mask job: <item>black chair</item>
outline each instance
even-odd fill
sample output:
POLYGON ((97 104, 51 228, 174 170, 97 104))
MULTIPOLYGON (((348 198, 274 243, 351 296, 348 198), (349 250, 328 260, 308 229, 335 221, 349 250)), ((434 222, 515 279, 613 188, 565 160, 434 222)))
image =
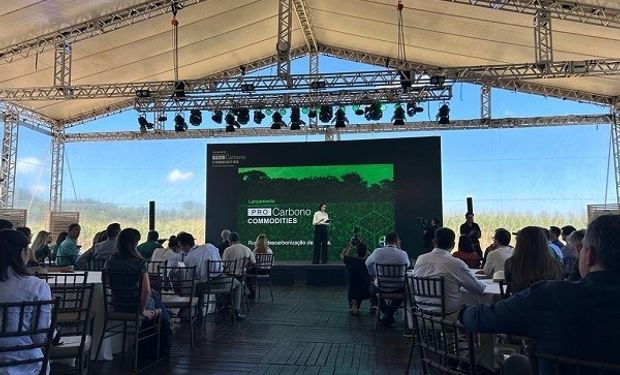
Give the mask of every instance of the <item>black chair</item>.
POLYGON ((247 265, 249 264, 250 258, 246 257, 240 260, 237 260, 237 268, 234 270, 225 270, 226 273, 234 274, 234 276, 241 285, 241 305, 243 309, 244 314, 247 314, 249 311, 249 304, 246 292, 245 293, 247 278, 247 265))
POLYGON ((547 374, 551 370, 553 374, 570 375, 603 375, 620 374, 620 364, 615 364, 592 361, 575 358, 569 358, 553 355, 545 354, 538 352, 536 344, 534 340, 526 339, 526 351, 528 355, 531 368, 533 374, 540 374, 540 367, 544 366, 547 374))
POLYGON ((51 286, 52 296, 60 298, 60 303, 57 309, 57 314, 58 318, 57 323, 58 329, 61 335, 61 343, 52 347, 50 357, 51 360, 62 359, 75 359, 74 365, 68 368, 62 367, 57 368, 52 367, 52 374, 83 374, 88 367, 92 345, 92 335, 94 320, 91 314, 91 305, 94 287, 92 284, 87 285, 61 285, 51 286))
POLYGON ((161 280, 160 267, 164 267, 167 266, 167 261, 151 261, 149 260, 145 262, 149 280, 150 285, 153 290, 160 291, 161 285, 161 280))
POLYGON ((257 289, 258 295, 258 303, 261 299, 261 288, 264 284, 269 287, 272 302, 274 301, 272 287, 272 280, 273 254, 255 254, 256 262, 256 267, 251 273, 249 272, 246 273, 246 280, 251 279, 257 289))
MULTIPOLYGON (((375 264, 377 283, 377 296, 380 309, 383 303, 387 305, 387 301, 401 300, 401 302, 398 308, 404 307, 403 303, 405 300, 405 281, 407 265, 403 264, 375 264)), ((375 328, 379 327, 378 326, 380 314, 376 314, 375 328)))
POLYGON ((102 276, 104 304, 104 328, 98 346, 95 358, 99 358, 101 347, 104 339, 123 334, 122 354, 125 355, 126 342, 129 335, 133 335, 135 346, 135 351, 133 365, 133 370, 138 372, 138 363, 139 343, 157 336, 156 353, 156 360, 159 359, 160 347, 160 337, 161 315, 156 316, 154 324, 142 327, 141 323, 146 319, 142 314, 141 307, 142 273, 111 272, 103 271, 102 276))
POLYGON ((171 312, 171 316, 177 318, 182 318, 184 312, 189 313, 190 333, 190 342, 191 350, 194 350, 196 323, 198 315, 198 299, 195 295, 196 291, 195 267, 174 267, 160 266, 159 270, 162 278, 161 298, 163 303, 171 312))
MULTIPOLYGON (((231 309, 232 322, 236 324, 236 316, 234 310, 234 301, 233 294, 235 278, 224 274, 224 270, 232 270, 236 269, 237 260, 226 261, 218 260, 207 260, 207 281, 200 285, 199 291, 202 295, 203 301, 202 307, 208 311, 210 305, 216 306, 216 314, 221 310, 231 309), (222 302, 219 310, 217 307, 217 300, 219 296, 222 302), (211 300, 211 296, 215 296, 215 299, 211 300), (203 299, 206 294, 206 300, 203 299)), ((206 320, 207 319, 203 319, 203 328, 206 320)))
POLYGON ((88 277, 88 271, 84 272, 62 273, 49 273, 37 274, 37 277, 47 281, 50 286, 69 286, 86 285, 88 277))
POLYGON ((54 266, 59 267, 76 266, 75 260, 73 256, 69 255, 56 255, 55 258, 54 262, 54 266))
POLYGON ((6 345, 0 346, 0 355, 7 353, 15 354, 20 353, 28 354, 27 358, 4 361, 0 361, 0 369, 11 368, 16 372, 16 366, 41 363, 41 374, 46 374, 56 321, 56 312, 61 301, 57 298, 52 301, 18 302, 0 303, 0 317, 2 317, 2 324, 0 324, 0 341, 8 343, 20 341, 21 343, 10 346, 6 345))
POLYGON ((413 301, 417 308, 428 314, 444 318, 448 314, 453 312, 446 312, 445 299, 445 281, 443 277, 415 277, 411 277, 412 290, 414 297, 413 301), (435 310, 439 310, 439 312, 435 312, 435 310))
POLYGON ((420 355, 422 366, 422 374, 440 374, 459 375, 463 374, 476 375, 478 371, 475 360, 474 343, 474 335, 470 332, 466 332, 463 326, 458 322, 427 314, 417 308, 414 313, 414 323, 416 335, 419 341, 420 355))
POLYGON ((499 283, 499 285, 500 295, 502 299, 505 299, 511 296, 512 294, 510 287, 510 284, 508 283, 504 280, 500 280, 499 283))

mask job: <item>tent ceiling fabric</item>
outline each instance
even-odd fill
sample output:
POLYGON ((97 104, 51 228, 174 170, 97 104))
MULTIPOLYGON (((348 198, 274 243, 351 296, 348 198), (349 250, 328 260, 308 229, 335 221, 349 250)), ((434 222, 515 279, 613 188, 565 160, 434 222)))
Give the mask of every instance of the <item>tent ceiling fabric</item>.
MULTIPOLYGON (((427 64, 449 67, 534 62, 534 36, 532 16, 437 0, 403 0, 406 50, 408 60, 427 64)), ((209 0, 178 11, 180 79, 194 79, 276 54, 278 0, 209 0)), ((171 14, 167 13, 140 23, 75 43, 72 58, 72 84, 84 84, 163 80, 173 79, 172 58, 171 14)), ((397 54, 396 0, 306 0, 318 44, 395 58, 397 54)), ((137 0, 81 0, 5 0, 0 3, 0 48, 144 2, 137 0)), ((582 60, 620 57, 620 29, 552 19, 554 60, 582 60)), ((54 52, 49 50, 1 66, 0 87, 5 88, 52 86, 54 52)), ((20 104, 59 121, 124 100, 118 98, 45 102, 20 102, 20 104)), ((605 76, 538 80, 541 85, 589 92, 609 96, 620 96, 620 76, 605 76)), ((293 17, 292 48, 305 46, 304 36, 297 19, 293 17)), ((620 9, 620 1, 580 0, 584 3, 620 9)))

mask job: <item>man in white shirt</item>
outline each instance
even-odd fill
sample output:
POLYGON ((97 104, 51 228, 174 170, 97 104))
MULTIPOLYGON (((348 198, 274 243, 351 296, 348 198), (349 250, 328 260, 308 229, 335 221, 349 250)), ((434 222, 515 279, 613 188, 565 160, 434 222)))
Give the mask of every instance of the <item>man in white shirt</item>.
POLYGON ((228 239, 230 246, 226 248, 223 254, 223 261, 231 261, 236 260, 237 262, 235 269, 231 271, 234 275, 238 276, 242 275, 243 267, 247 268, 249 266, 256 264, 256 260, 254 254, 250 249, 239 242, 239 234, 235 232, 231 232, 228 237, 228 239), (246 259, 248 260, 245 265, 243 264, 246 259))
MULTIPOLYGON (((448 228, 444 227, 436 229, 434 240, 435 248, 430 252, 419 256, 416 261, 413 272, 413 276, 418 277, 443 277, 444 281, 445 293, 444 297, 446 318, 455 318, 461 305, 461 287, 476 295, 482 295, 485 288, 484 284, 478 280, 469 267, 461 260, 452 256, 450 252, 453 248, 455 244, 455 232, 448 228)), ((437 298, 425 298, 416 296, 416 301, 421 302, 438 303, 437 298)), ((441 313, 441 307, 428 307, 427 310, 432 313, 441 313)))
MULTIPOLYGON (((377 281, 377 272, 376 265, 404 265, 406 269, 410 264, 409 255, 399 248, 400 244, 399 236, 395 231, 387 234, 385 240, 386 246, 374 250, 365 262, 369 275, 373 277, 375 281, 370 285, 371 305, 371 313, 376 311, 378 303, 377 293, 379 292, 377 281)), ((400 299, 392 299, 388 307, 383 300, 380 309, 384 316, 380 320, 383 324, 388 326, 393 324, 395 320, 393 316, 396 311, 403 301, 400 299)), ((403 280, 402 285, 398 285, 388 290, 381 290, 384 292, 396 292, 404 290, 405 273, 403 271, 403 280)))
MULTIPOLYGON (((207 281, 212 288, 217 288, 217 284, 230 284, 231 278, 223 273, 222 264, 211 265, 211 269, 207 271, 207 261, 221 261, 218 248, 213 245, 208 243, 201 246, 195 244, 195 240, 192 235, 186 232, 180 232, 177 236, 179 247, 181 251, 187 254, 184 258, 185 265, 189 267, 196 267, 196 271, 195 276, 197 284, 196 290, 199 298, 203 298, 203 294, 207 281)), ((236 319, 244 319, 243 315, 239 313, 240 309, 241 295, 241 284, 235 279, 233 279, 233 307, 235 311, 236 319)))
POLYGON ((484 273, 489 277, 493 277, 494 272, 503 271, 506 260, 513 255, 513 248, 509 246, 511 238, 511 235, 509 231, 503 228, 497 228, 494 233, 493 244, 496 248, 496 249, 488 253, 486 262, 484 266, 484 273))

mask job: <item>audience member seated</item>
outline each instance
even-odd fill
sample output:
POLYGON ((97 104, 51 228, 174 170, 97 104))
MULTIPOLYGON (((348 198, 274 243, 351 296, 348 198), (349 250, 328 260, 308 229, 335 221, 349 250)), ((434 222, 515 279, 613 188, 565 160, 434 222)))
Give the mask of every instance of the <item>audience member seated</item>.
POLYGON ((137 249, 142 256, 145 260, 150 260, 155 249, 164 247, 158 242, 159 237, 159 233, 154 230, 150 230, 147 235, 147 241, 139 245, 137 249))
MULTIPOLYGON (((607 215, 596 218, 589 224, 579 257, 579 269, 583 279, 579 281, 541 281, 507 299, 491 305, 482 305, 466 308, 461 311, 459 319, 469 331, 503 333, 530 337, 536 340, 539 353, 584 360, 620 364, 618 340, 620 336, 620 215, 607 215)), ((516 258, 518 254, 522 235, 535 237, 541 253, 544 253, 544 237, 537 228, 528 227, 526 233, 520 232, 517 238, 516 258)), ((549 364, 543 361, 541 365, 541 374, 552 374, 549 364)))
POLYGON ((362 301, 370 298, 370 290, 371 278, 366 267, 365 262, 369 254, 367 246, 358 240, 355 244, 349 243, 345 248, 341 254, 347 272, 348 294, 348 301, 351 313, 358 316, 362 301), (352 257, 349 253, 354 244, 356 252, 352 257))
POLYGON ((567 225, 561 228, 561 238, 566 244, 568 241, 568 236, 572 233, 577 230, 574 226, 570 225, 567 225))
MULTIPOLYGON (((177 236, 179 247, 186 255, 183 262, 189 267, 196 267, 197 295, 202 299, 209 276, 207 268, 207 260, 217 261, 221 260, 218 248, 209 243, 200 246, 195 244, 195 239, 190 233, 184 232, 180 232, 177 236)), ((233 306, 236 318, 241 320, 246 317, 240 313, 241 293, 241 284, 235 279, 233 279, 233 306)), ((230 277, 223 274, 223 269, 210 269, 211 277, 216 279, 210 281, 210 287, 215 289, 220 284, 226 284, 230 283, 230 277)))
POLYGON ((137 246, 140 239, 140 235, 139 231, 133 228, 125 228, 118 234, 116 252, 105 261, 104 270, 110 272, 129 273, 140 274, 142 279, 142 289, 140 299, 140 310, 146 318, 152 319, 161 313, 162 317, 162 326, 170 330, 171 325, 170 318, 167 310, 163 304, 158 293, 150 288, 150 284, 146 266, 146 262, 137 251, 137 246))
POLYGON ((243 271, 243 263, 246 258, 248 258, 245 267, 253 267, 256 263, 255 257, 252 251, 246 246, 240 243, 239 233, 231 232, 228 237, 229 247, 225 249, 222 260, 227 261, 231 261, 236 260, 237 262, 234 270, 226 270, 228 274, 233 274, 238 280, 243 271))
POLYGON ((563 274, 561 264, 554 258, 549 249, 546 236, 544 232, 544 228, 529 226, 522 229, 518 232, 513 256, 507 259, 505 263, 505 280, 509 285, 512 293, 517 293, 527 288, 533 283, 544 280, 563 280, 563 274))
POLYGON ((69 225, 66 239, 60 244, 56 253, 57 261, 57 266, 75 266, 79 255, 77 240, 80 234, 81 228, 79 224, 75 223, 69 225))
POLYGON ((555 226, 550 226, 549 229, 550 242, 561 250, 561 249, 566 245, 559 240, 559 239, 561 235, 561 230, 559 227, 555 226))
POLYGON ((54 244, 51 248, 52 258, 54 259, 57 254, 61 244, 62 244, 67 237, 68 235, 68 231, 64 231, 59 233, 54 244))
POLYGON ((168 246, 165 248, 161 248, 155 249, 152 256, 151 261, 166 262, 168 267, 177 267, 181 259, 179 244, 176 235, 171 235, 168 240, 168 246))
POLYGON ((28 245, 27 250, 24 256, 24 261, 27 267, 38 267, 39 265, 34 252, 30 245, 32 240, 32 230, 28 227, 22 226, 20 227, 16 227, 15 230, 21 232, 26 236, 28 245))
POLYGON ((482 266, 484 267, 485 263, 486 264, 488 256, 491 252, 497 249, 497 246, 492 243, 489 246, 488 245, 484 251, 484 252, 482 260, 482 266))
MULTIPOLYGON (((396 231, 386 234, 384 247, 375 249, 367 258, 365 262, 366 267, 369 274, 374 280, 369 289, 371 302, 370 313, 376 313, 378 302, 377 292, 379 293, 376 270, 376 265, 403 265, 409 268, 410 262, 409 257, 407 253, 400 249, 400 240, 396 231)), ((384 300, 379 308, 383 316, 380 320, 381 324, 389 326, 395 323, 394 314, 403 301, 399 299, 392 299, 388 307, 384 300)), ((394 293, 400 291, 405 287, 403 281, 403 288, 391 290, 382 290, 382 292, 394 293)))
POLYGON ((220 257, 222 257, 225 250, 227 248, 230 246, 230 241, 229 243, 228 236, 229 236, 231 232, 229 229, 226 229, 222 230, 221 235, 222 243, 220 243, 217 247, 219 251, 220 255, 220 257))
POLYGON ((93 238, 91 247, 80 255, 76 262, 78 269, 83 270, 88 270, 91 262, 95 257, 95 247, 102 241, 102 237, 105 235, 106 231, 100 231, 95 234, 93 238))
MULTIPOLYGON (((464 288, 474 295, 483 295, 485 287, 483 283, 477 279, 472 270, 461 260, 453 257, 450 253, 455 244, 455 232, 448 228, 443 227, 436 230, 434 240, 434 248, 430 253, 424 254, 418 257, 413 270, 413 277, 420 277, 435 278, 444 277, 444 283, 445 293, 444 297, 446 318, 451 319, 455 319, 460 306, 462 305, 460 287, 464 288)), ((433 314, 441 314, 441 307, 429 308, 427 311, 433 314)), ((437 303, 437 300, 428 300, 423 297, 416 297, 416 301, 425 302, 437 303)))
MULTIPOLYGON (((579 272, 579 255, 583 247, 583 240, 586 235, 586 229, 581 229, 572 232, 567 238, 567 246, 570 246, 571 250, 575 252, 575 257, 572 261, 572 265, 568 274, 564 275, 567 276, 568 280, 577 281, 581 279, 579 272)), ((569 255, 568 260, 572 259, 569 255)), ((566 269, 566 263, 565 265, 565 271, 566 269)))
POLYGON ((99 243, 95 246, 94 253, 94 258, 98 260, 102 259, 106 259, 110 257, 116 250, 117 246, 117 240, 118 236, 121 231, 121 225, 118 223, 112 223, 107 226, 105 233, 105 239, 101 238, 99 243))
MULTIPOLYGON (((28 239, 22 232, 3 228, 0 232, 0 303, 47 301, 52 299, 49 285, 43 280, 31 275, 26 268, 23 259, 27 254, 28 239)), ((24 330, 30 329, 32 326, 47 327, 51 324, 51 306, 47 306, 38 317, 31 311, 26 310, 24 330)), ((41 358, 43 354, 39 348, 14 352, 0 352, 0 362, 41 358)), ((12 347, 18 345, 22 346, 43 342, 48 338, 39 336, 29 338, 21 336, 12 338, 5 338, 0 341, 0 348, 12 347)), ((41 367, 41 363, 33 363, 13 367, 0 369, 1 374, 39 374, 41 367)), ((16 330, 18 323, 22 320, 19 313, 3 316, 0 325, 0 329, 9 331, 16 330)))
MULTIPOLYGON (((273 255, 273 251, 269 247, 267 238, 265 234, 259 234, 255 242, 254 249, 253 253, 255 257, 262 254, 268 254, 273 255)), ((249 292, 248 297, 251 301, 255 299, 256 285, 255 287, 256 279, 254 278, 248 278, 246 279, 249 292)), ((255 266, 247 269, 247 274, 252 274, 265 275, 271 271, 267 269, 260 269, 255 266)), ((273 262, 273 256, 272 259, 273 262)))
POLYGON ((470 268, 475 269, 481 268, 480 267, 481 260, 479 255, 475 251, 473 243, 470 237, 464 235, 460 235, 458 245, 458 250, 452 254, 452 256, 461 260, 470 268))
POLYGON ((549 230, 545 228, 541 228, 543 231, 547 240, 547 243, 548 249, 551 255, 557 260, 561 263, 562 261, 562 256, 561 247, 559 247, 551 242, 551 235, 549 230))
POLYGON ((13 224, 11 221, 4 219, 0 219, 0 229, 13 229, 13 224))
POLYGON ((46 231, 42 230, 37 233, 31 247, 34 252, 35 257, 40 264, 44 264, 45 259, 49 259, 51 254, 51 250, 49 245, 52 241, 51 233, 46 231))
POLYGON ((494 231, 493 244, 495 248, 492 252, 488 253, 486 262, 484 265, 484 273, 489 277, 493 277, 494 273, 500 271, 504 271, 505 261, 513 255, 513 248, 510 247, 511 235, 509 231, 503 228, 499 228, 494 231))

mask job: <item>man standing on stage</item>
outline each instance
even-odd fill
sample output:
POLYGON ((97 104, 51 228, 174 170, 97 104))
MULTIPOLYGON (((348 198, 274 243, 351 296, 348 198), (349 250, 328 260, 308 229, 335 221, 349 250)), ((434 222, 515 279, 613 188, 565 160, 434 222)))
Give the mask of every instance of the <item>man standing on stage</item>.
POLYGON ((313 217, 314 235, 314 243, 313 264, 318 264, 320 259, 323 264, 327 263, 328 239, 327 228, 330 222, 328 215, 326 212, 326 204, 322 202, 319 207, 319 210, 315 212, 313 217))
POLYGON ((466 235, 471 239, 474 246, 475 251, 480 257, 482 260, 483 254, 481 248, 479 239, 481 238, 481 230, 478 224, 474 222, 474 212, 468 212, 465 214, 466 222, 460 226, 460 235, 466 235))

